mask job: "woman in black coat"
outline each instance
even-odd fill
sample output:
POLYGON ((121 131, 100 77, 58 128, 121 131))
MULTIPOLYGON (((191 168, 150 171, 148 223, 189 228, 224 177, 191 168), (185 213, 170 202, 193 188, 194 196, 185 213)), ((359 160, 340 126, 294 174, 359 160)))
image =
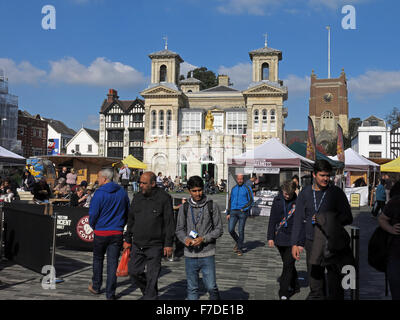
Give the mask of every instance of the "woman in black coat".
POLYGON ((23 189, 26 191, 31 191, 32 193, 36 180, 35 182, 35 178, 32 175, 28 170, 26 170, 22 179, 23 189))
POLYGON ((276 246, 281 256, 283 264, 283 268, 280 281, 279 299, 284 300, 289 299, 290 296, 300 291, 297 272, 295 266, 295 260, 292 255, 291 250, 291 235, 293 223, 293 216, 295 209, 297 195, 296 194, 296 186, 294 182, 290 181, 286 181, 281 187, 281 191, 275 198, 273 202, 269 219, 268 231, 267 235, 268 245, 271 248, 276 246))

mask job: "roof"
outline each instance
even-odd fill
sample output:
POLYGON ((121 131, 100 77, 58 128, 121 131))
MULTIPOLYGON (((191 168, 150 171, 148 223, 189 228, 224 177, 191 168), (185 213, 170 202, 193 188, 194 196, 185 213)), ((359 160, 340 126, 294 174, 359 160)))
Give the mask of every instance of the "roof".
POLYGON ((111 102, 108 102, 105 98, 101 107, 100 112, 101 113, 107 112, 110 107, 115 104, 118 104, 126 114, 127 113, 136 105, 139 104, 143 107, 145 102, 141 99, 137 98, 134 100, 123 100, 115 99, 111 102))
POLYGON ((226 86, 221 85, 217 86, 202 90, 201 92, 222 92, 231 91, 238 92, 238 90, 237 90, 226 86))
POLYGON ((72 129, 66 126, 62 121, 51 119, 44 118, 53 129, 57 132, 63 134, 72 135, 72 136, 76 134, 75 130, 72 129))
POLYGON ((165 49, 160 51, 159 51, 149 54, 149 56, 151 59, 156 58, 171 58, 171 57, 175 58, 176 57, 180 63, 184 62, 184 60, 175 52, 171 51, 167 49, 165 49))
POLYGON ((91 129, 85 128, 83 128, 93 139, 97 144, 99 141, 99 132, 100 131, 91 129))
POLYGON ((273 48, 267 47, 263 47, 249 52, 249 55, 252 60, 254 55, 255 56, 272 55, 278 55, 280 61, 282 58, 282 51, 273 48))
MULTIPOLYGON (((357 152, 350 148, 349 148, 345 150, 345 170, 348 171, 367 171, 374 167, 379 168, 379 165, 371 161, 359 154, 357 152)), ((337 161, 338 159, 337 155, 333 157, 329 156, 329 158, 330 158, 337 161)))
POLYGON ((179 83, 180 85, 185 84, 200 84, 203 82, 193 77, 191 77, 180 81, 179 83))

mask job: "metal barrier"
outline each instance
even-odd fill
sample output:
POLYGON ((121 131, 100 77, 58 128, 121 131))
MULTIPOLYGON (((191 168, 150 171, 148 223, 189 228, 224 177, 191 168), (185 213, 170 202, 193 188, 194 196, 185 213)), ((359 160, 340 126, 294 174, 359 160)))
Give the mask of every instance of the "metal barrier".
POLYGON ((358 227, 352 226, 350 227, 351 235, 351 249, 355 260, 356 284, 355 289, 351 289, 351 299, 354 300, 359 300, 359 251, 360 245, 359 247, 360 237, 360 230, 358 227))
POLYGON ((4 213, 3 208, 4 202, 0 202, 1 222, 0 220, 0 259, 1 261, 3 257, 4 245, 4 213))

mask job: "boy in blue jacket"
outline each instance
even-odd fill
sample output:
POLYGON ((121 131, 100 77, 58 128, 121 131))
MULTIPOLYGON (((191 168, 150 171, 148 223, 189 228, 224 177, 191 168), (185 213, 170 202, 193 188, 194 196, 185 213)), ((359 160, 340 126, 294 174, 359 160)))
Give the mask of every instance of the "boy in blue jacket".
POLYGON ((383 213, 386 201, 386 194, 384 185, 385 181, 382 179, 381 179, 379 184, 376 189, 376 205, 374 205, 374 209, 372 213, 372 214, 375 218, 378 214, 381 209, 383 213))

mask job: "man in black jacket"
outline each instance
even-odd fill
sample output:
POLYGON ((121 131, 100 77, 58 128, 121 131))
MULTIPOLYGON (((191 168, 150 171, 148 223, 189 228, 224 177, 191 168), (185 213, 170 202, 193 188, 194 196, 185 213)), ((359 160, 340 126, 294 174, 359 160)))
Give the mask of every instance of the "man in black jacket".
MULTIPOLYGON (((325 160, 317 160, 314 165, 314 170, 313 175, 314 181, 313 185, 306 186, 300 193, 296 202, 296 211, 294 215, 293 227, 291 240, 292 248, 292 255, 296 260, 300 260, 300 254, 305 246, 310 290, 307 300, 318 300, 325 299, 326 295, 325 291, 325 266, 312 264, 311 261, 311 254, 313 246, 315 222, 321 212, 329 212, 335 215, 335 219, 343 226, 351 224, 353 220, 351 209, 345 194, 341 189, 329 183, 332 170, 331 165, 325 160)), ((328 272, 327 276, 328 284, 328 298, 333 299, 344 299, 344 293, 341 285, 342 273, 333 264, 326 267, 328 272)))
POLYGON ((157 299, 158 293, 157 284, 158 278, 161 268, 161 259, 163 255, 168 256, 172 255, 175 226, 173 211, 172 199, 170 195, 162 189, 156 187, 156 175, 152 172, 144 172, 140 178, 140 192, 134 195, 128 216, 128 223, 125 238, 124 248, 131 247, 131 258, 128 265, 128 272, 136 284, 141 290, 143 295, 143 299, 157 299), (144 271, 146 266, 146 274, 144 271))

